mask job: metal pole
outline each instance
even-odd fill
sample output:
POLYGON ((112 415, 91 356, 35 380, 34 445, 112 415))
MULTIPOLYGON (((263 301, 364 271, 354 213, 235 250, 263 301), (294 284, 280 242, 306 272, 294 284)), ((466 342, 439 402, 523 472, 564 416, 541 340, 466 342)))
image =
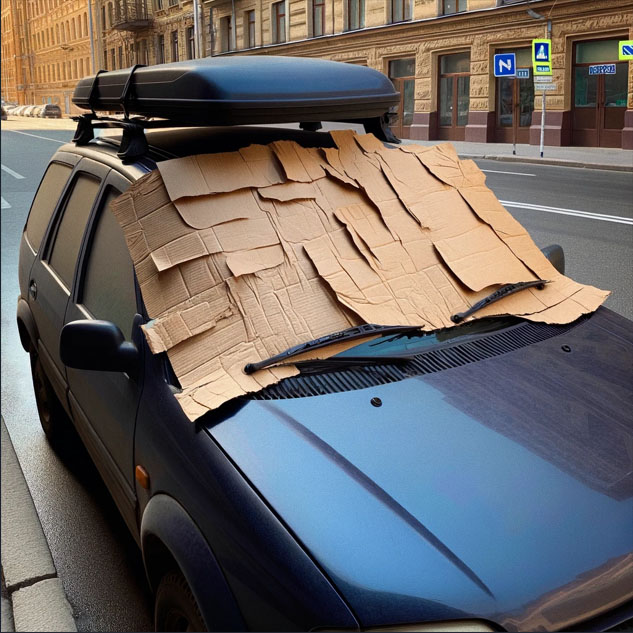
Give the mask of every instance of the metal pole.
POLYGON ((94 34, 93 22, 92 5, 92 0, 88 0, 88 10, 89 24, 90 40, 91 62, 91 71, 93 74, 97 72, 96 67, 95 51, 94 34))
POLYGON ((542 112, 541 116, 540 139, 540 157, 543 158, 544 152, 544 135, 545 127, 546 105, 546 92, 547 91, 543 90, 542 95, 542 112))

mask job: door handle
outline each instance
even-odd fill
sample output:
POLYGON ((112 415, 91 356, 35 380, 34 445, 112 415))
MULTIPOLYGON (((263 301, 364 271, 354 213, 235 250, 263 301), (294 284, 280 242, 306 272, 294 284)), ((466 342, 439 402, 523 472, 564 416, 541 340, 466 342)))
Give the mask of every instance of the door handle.
POLYGON ((37 285, 35 281, 31 280, 29 287, 29 295, 31 299, 35 300, 37 295, 37 285))

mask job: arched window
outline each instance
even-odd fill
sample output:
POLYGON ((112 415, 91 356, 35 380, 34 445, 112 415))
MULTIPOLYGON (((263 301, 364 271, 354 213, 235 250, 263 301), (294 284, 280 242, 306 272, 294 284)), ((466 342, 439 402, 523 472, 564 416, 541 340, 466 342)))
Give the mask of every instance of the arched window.
POLYGON ((75 19, 73 17, 70 22, 70 26, 71 26, 70 30, 71 34, 71 40, 75 40, 77 36, 76 31, 75 19))
POLYGON ((88 22, 87 13, 83 13, 83 35, 84 37, 89 36, 88 27, 88 22))
POLYGON ((60 43, 60 35, 59 26, 60 25, 56 24, 56 39, 57 43, 60 43))

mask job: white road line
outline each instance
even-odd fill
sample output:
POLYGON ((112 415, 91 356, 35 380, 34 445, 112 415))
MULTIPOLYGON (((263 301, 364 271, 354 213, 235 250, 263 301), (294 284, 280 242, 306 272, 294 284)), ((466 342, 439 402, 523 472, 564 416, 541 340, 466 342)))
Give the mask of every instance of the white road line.
POLYGON ((536 177, 536 174, 518 172, 502 171, 495 170, 481 169, 482 172, 491 173, 505 174, 521 176, 536 177))
POLYGON ((25 177, 11 169, 3 164, 0 165, 0 166, 2 170, 6 172, 12 176, 17 179, 24 179, 25 177))
POLYGON ((60 141, 57 139, 50 138, 21 131, 15 130, 6 130, 6 131, 38 138, 55 142, 59 144, 65 144, 70 141, 60 141))
POLYGON ((1 200, 1 209, 7 209, 11 208, 11 205, 4 199, 5 198, 0 196, 1 200))
POLYGON ((557 214, 568 215, 590 219, 629 225, 633 225, 633 218, 594 213, 562 208, 558 208, 519 202, 505 201, 501 200, 500 203, 507 207, 551 213, 557 214))

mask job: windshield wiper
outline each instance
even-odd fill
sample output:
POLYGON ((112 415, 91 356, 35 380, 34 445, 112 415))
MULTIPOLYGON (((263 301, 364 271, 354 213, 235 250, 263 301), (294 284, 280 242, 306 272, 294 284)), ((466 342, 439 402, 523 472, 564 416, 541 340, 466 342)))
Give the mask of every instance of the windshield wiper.
POLYGON ((519 282, 505 285, 495 291, 486 297, 482 299, 465 311, 451 316, 451 320, 455 323, 459 323, 469 316, 487 306, 505 297, 527 288, 534 287, 539 289, 543 289, 546 283, 550 281, 538 280, 533 281, 519 282))
POLYGON ((421 330, 424 326, 390 326, 371 324, 365 324, 332 333, 310 341, 292 347, 279 354, 258 362, 245 364, 244 371, 247 374, 251 374, 256 371, 272 365, 280 363, 292 357, 308 351, 324 347, 333 343, 352 340, 377 334, 392 333, 394 334, 412 331, 421 330))

